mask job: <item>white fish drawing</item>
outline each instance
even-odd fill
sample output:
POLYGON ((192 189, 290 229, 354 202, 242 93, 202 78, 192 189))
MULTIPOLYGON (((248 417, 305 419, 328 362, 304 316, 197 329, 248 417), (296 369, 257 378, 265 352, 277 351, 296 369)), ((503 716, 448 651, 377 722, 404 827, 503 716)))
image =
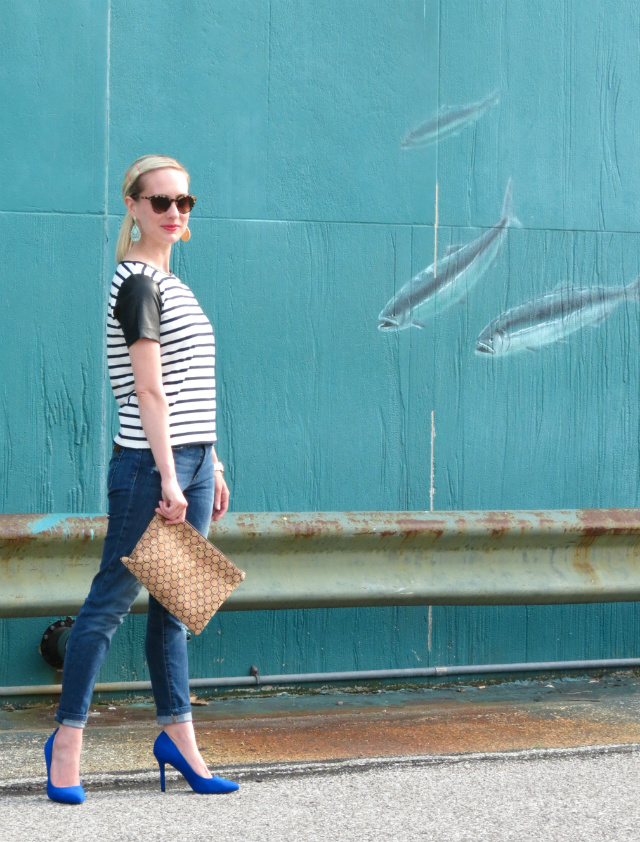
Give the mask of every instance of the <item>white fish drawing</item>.
POLYGON ((401 142, 402 148, 409 148, 429 145, 446 137, 454 135, 475 122, 490 108, 499 103, 499 91, 496 90, 481 101, 465 106, 445 106, 437 113, 408 134, 401 142))
POLYGON ((432 264, 419 273, 401 288, 380 313, 378 327, 382 331, 396 331, 411 327, 424 328, 424 322, 416 319, 416 314, 423 318, 440 312, 453 303, 463 301, 470 290, 486 272, 496 259, 506 239, 508 227, 521 225, 513 213, 512 199, 513 185, 510 178, 505 193, 501 217, 498 223, 469 244, 450 247, 448 251, 437 263, 437 271, 432 264))
POLYGON ((542 347, 564 339, 582 327, 596 327, 626 301, 640 302, 640 276, 628 286, 575 288, 563 287, 510 309, 488 324, 480 334, 476 344, 476 354, 498 356, 525 350, 535 351, 542 347))

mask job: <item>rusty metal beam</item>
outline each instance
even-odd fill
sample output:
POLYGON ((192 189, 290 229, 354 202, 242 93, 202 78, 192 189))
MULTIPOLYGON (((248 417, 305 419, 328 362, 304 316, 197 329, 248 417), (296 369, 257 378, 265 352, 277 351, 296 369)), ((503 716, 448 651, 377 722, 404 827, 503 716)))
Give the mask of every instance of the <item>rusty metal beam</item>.
MULTIPOLYGON (((223 606, 223 610, 239 610, 403 604, 517 604, 630 601, 640 598, 640 509, 615 509, 610 510, 402 513, 371 512, 307 513, 233 513, 211 529, 210 538, 248 574, 245 581, 223 606)), ((45 515, 0 515, 0 617, 30 617, 77 613, 98 567, 106 528, 105 516, 45 515)), ((140 614, 146 610, 146 599, 141 596, 132 609, 140 614)))

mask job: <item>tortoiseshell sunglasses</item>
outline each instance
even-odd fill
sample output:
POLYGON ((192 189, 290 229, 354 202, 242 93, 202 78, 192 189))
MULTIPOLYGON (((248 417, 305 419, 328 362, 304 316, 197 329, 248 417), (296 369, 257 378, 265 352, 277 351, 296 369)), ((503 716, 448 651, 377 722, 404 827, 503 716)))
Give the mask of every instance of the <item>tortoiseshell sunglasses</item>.
POLYGON ((166 195, 159 194, 150 196, 139 196, 138 198, 146 199, 150 201, 153 211, 157 214, 166 213, 174 202, 180 214, 188 214, 193 208, 196 201, 196 197, 192 195, 181 195, 175 198, 172 198, 166 195))

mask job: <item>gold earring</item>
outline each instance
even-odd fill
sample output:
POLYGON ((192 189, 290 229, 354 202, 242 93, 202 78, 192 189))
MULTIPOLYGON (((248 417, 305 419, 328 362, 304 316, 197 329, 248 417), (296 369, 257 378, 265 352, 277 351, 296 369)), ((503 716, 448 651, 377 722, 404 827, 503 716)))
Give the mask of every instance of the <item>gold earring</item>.
POLYGON ((181 236, 181 240, 185 242, 189 241, 191 237, 191 233, 189 227, 187 227, 181 236))

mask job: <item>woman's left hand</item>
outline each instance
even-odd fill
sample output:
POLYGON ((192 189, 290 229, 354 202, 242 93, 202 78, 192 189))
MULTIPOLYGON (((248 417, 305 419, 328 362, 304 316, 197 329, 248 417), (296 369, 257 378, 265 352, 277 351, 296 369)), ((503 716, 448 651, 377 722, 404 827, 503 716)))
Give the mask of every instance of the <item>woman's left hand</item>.
POLYGON ((215 488, 214 503, 212 515, 212 520, 217 521, 222 518, 228 509, 230 493, 223 475, 222 471, 215 471, 215 488))

